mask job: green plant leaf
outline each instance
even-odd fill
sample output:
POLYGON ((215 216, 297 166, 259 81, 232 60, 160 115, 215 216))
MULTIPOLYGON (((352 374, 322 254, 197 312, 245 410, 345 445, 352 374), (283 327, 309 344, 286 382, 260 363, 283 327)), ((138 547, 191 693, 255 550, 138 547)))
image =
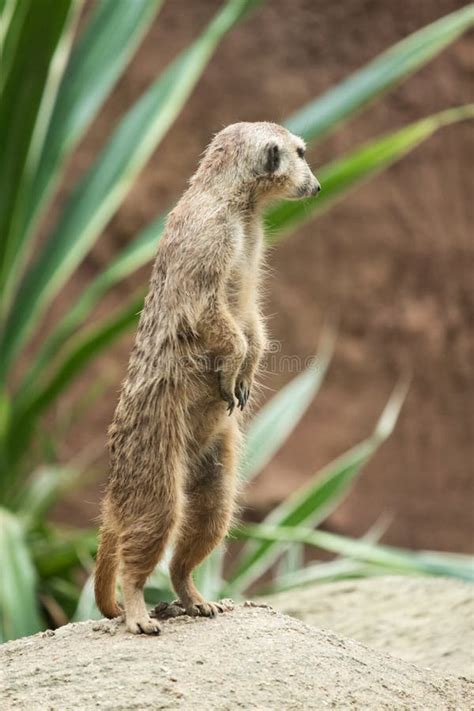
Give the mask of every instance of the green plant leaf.
POLYGON ((327 327, 321 340, 321 346, 314 363, 283 388, 257 413, 248 430, 242 459, 241 474, 244 479, 249 480, 255 476, 272 458, 284 443, 301 418, 315 396, 322 382, 331 358, 334 347, 335 333, 327 327))
MULTIPOLYGON (((349 578, 373 576, 385 572, 378 567, 352 559, 340 558, 327 562, 319 562, 306 566, 302 564, 292 570, 281 571, 279 566, 277 573, 270 585, 265 585, 263 590, 258 594, 283 591, 318 582, 326 582, 349 578)), ((371 543, 378 543, 389 527, 392 517, 383 514, 364 535, 361 540, 371 543)), ((305 544, 292 544, 285 555, 291 552, 294 547, 304 549, 305 544)))
POLYGON ((285 202, 270 210, 266 220, 269 232, 269 242, 276 243, 287 232, 320 214, 353 189, 400 159, 441 128, 456 122, 474 118, 474 104, 447 110, 418 121, 396 132, 374 140, 350 154, 323 167, 317 174, 323 188, 318 197, 298 202, 285 202))
POLYGON ((121 121, 98 159, 73 191, 56 226, 22 281, 10 313, 0 347, 0 379, 3 379, 15 355, 36 326, 46 307, 92 246, 98 235, 113 215, 138 174, 182 108, 223 35, 255 4, 255 0, 229 0, 211 21, 200 37, 175 59, 165 72, 142 96, 121 121))
MULTIPOLYGON (((382 443, 392 432, 405 397, 408 385, 404 382, 397 385, 386 406, 371 436, 357 445, 317 473, 310 481, 278 506, 266 517, 261 525, 290 527, 304 524, 315 526, 322 522, 337 506, 347 494, 351 485, 364 466, 382 443)), ((261 576, 280 556, 285 547, 270 541, 259 543, 249 543, 242 551, 229 578, 229 595, 235 589, 242 591, 261 576)))
POLYGON ((41 389, 32 402, 28 411, 36 415, 45 409, 88 363, 126 331, 133 324, 137 323, 143 304, 143 296, 135 297, 134 302, 121 309, 114 315, 103 320, 80 335, 70 349, 67 355, 49 382, 41 389))
POLYGON ((371 101, 382 94, 421 67, 457 38, 474 24, 474 4, 469 4, 463 8, 443 17, 421 29, 396 44, 359 70, 292 115, 285 123, 289 130, 309 141, 320 138, 334 129, 342 122, 353 115, 371 101))
POLYGON ((224 548, 221 544, 202 562, 193 574, 193 577, 196 585, 203 597, 209 600, 215 600, 220 597, 220 592, 223 586, 223 574, 224 548))
POLYGON ((76 610, 72 618, 74 622, 90 620, 97 620, 102 618, 103 616, 98 609, 95 602, 94 585, 94 578, 92 574, 87 580, 82 589, 76 610))
POLYGON ((279 574, 271 584, 258 591, 258 594, 269 594, 298 588, 316 583, 324 583, 351 578, 366 577, 370 575, 381 574, 380 568, 370 566, 361 562, 345 558, 338 558, 333 561, 312 564, 290 572, 279 574))
POLYGON ((24 0, 15 4, 4 42, 5 55, 0 76, 0 134, 2 141, 0 168, 0 235, 0 290, 3 310, 5 297, 4 288, 18 241, 17 222, 24 206, 25 190, 31 173, 34 168, 36 147, 43 131, 42 126, 51 96, 54 91, 55 77, 51 75, 50 68, 54 61, 59 76, 61 53, 64 48, 62 43, 71 17, 71 0, 24 0))
POLYGON ((0 5, 0 44, 2 64, 2 71, 0 77, 0 95, 3 90, 6 80, 9 75, 20 40, 25 20, 26 14, 29 8, 29 2, 18 3, 16 0, 1 0, 0 5))
POLYGON ((55 577, 66 577, 76 568, 82 567, 82 561, 96 554, 98 539, 96 530, 86 530, 52 529, 49 525, 36 536, 31 537, 30 545, 32 558, 39 576, 43 580, 55 577))
POLYGON ((238 537, 247 537, 271 543, 285 542, 286 544, 295 542, 315 546, 326 551, 371 564, 392 572, 403 573, 422 574, 458 578, 468 581, 474 582, 474 557, 470 559, 468 563, 462 563, 442 558, 442 554, 428 554, 423 551, 415 552, 354 539, 323 531, 314 531, 306 528, 283 526, 270 526, 262 524, 248 524, 234 534, 238 537))
POLYGON ((37 167, 26 195, 15 242, 14 262, 18 265, 14 270, 9 263, 9 281, 13 281, 26 256, 32 232, 37 223, 41 209, 45 204, 57 181, 64 160, 70 153, 111 90, 157 12, 163 0, 135 0, 131 2, 118 2, 114 0, 101 0, 95 7, 91 16, 73 49, 58 90, 40 153, 37 167))
POLYGON ((300 571, 305 568, 305 548, 304 544, 293 544, 284 552, 277 564, 276 578, 284 577, 288 575, 291 575, 300 571))
MULTIPOLYGON (((152 259, 164 228, 166 216, 162 215, 141 232, 135 240, 125 247, 118 257, 85 288, 75 303, 43 343, 32 365, 25 375, 15 395, 16 402, 23 401, 35 383, 54 363, 64 345, 82 323, 100 299, 111 287, 143 265, 152 259)), ((124 308, 129 309, 127 303, 124 308)), ((134 296, 131 301, 136 301, 134 296)))
MULTIPOLYGON (((29 398, 17 403, 11 419, 9 436, 7 443, 10 463, 16 461, 34 433, 34 421, 47 407, 72 381, 84 368, 89 362, 127 330, 138 320, 139 313, 143 305, 143 297, 139 296, 132 304, 127 304, 125 309, 121 309, 117 314, 105 319, 97 326, 92 327, 78 337, 53 375, 44 386, 37 389, 31 388, 28 392, 29 398)), ((11 466, 12 476, 18 476, 15 472, 15 468, 11 466)), ((8 469, 5 476, 8 481, 8 469)))
MULTIPOLYGON (((171 588, 170 583, 170 579, 167 570, 170 561, 166 561, 166 566, 163 558, 151 574, 147 582, 149 586, 154 588, 162 590, 166 590, 173 594, 171 588)), ((168 556, 165 554, 165 558, 168 556)))
POLYGON ((16 501, 17 505, 16 511, 28 529, 41 522, 50 509, 56 504, 60 496, 76 485, 79 478, 79 472, 64 466, 54 466, 50 465, 38 468, 28 479, 27 485, 20 491, 16 501))
POLYGON ((0 559, 2 563, 2 582, 0 586, 0 638, 4 641, 34 634, 41 629, 42 625, 36 602, 36 575, 25 539, 25 532, 19 520, 5 509, 0 509, 0 559))

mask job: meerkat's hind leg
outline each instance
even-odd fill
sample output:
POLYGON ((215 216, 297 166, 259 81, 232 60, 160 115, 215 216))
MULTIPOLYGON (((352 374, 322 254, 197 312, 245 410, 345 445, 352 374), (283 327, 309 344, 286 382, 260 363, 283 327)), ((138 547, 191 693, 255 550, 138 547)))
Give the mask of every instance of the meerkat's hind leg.
POLYGON ((122 581, 126 625, 129 631, 136 634, 160 634, 160 629, 159 623, 150 617, 145 604, 144 595, 144 588, 146 580, 153 570, 163 554, 167 543, 173 531, 177 521, 177 510, 175 504, 169 501, 168 510, 148 516, 146 521, 137 522, 133 528, 123 532, 121 536, 121 555, 123 564, 122 581))
POLYGON ((170 573, 173 586, 179 598, 179 603, 188 615, 212 617, 231 608, 231 601, 215 602, 207 602, 197 590, 192 578, 192 570, 213 551, 224 537, 228 529, 233 512, 235 495, 236 443, 238 436, 237 426, 234 420, 227 420, 228 424, 224 432, 220 433, 212 445, 190 474, 190 484, 183 516, 170 566, 170 573))
POLYGON ((146 607, 144 598, 143 587, 134 580, 133 576, 125 575, 123 582, 123 592, 125 600, 126 612, 126 624, 129 631, 135 634, 152 634, 156 635, 160 634, 161 630, 159 623, 149 615, 146 607))

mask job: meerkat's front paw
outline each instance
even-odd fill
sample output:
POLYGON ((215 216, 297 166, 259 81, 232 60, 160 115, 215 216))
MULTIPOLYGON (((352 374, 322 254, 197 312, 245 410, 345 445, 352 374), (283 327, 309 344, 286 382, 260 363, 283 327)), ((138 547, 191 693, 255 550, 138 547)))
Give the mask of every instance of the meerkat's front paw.
POLYGON ((248 401, 250 396, 251 386, 250 382, 245 379, 241 379, 237 381, 235 389, 235 395, 238 401, 238 406, 242 412, 244 408, 248 401))
POLYGON ((224 371, 218 371, 218 376, 219 392, 222 400, 226 401, 228 406, 227 410, 230 416, 235 408, 235 404, 234 391, 235 387, 234 382, 229 382, 229 378, 225 376, 224 371))
POLYGON ((146 617, 134 618, 126 619, 126 624, 127 628, 131 633, 136 634, 158 635, 162 632, 159 624, 156 620, 152 619, 147 615, 146 617))

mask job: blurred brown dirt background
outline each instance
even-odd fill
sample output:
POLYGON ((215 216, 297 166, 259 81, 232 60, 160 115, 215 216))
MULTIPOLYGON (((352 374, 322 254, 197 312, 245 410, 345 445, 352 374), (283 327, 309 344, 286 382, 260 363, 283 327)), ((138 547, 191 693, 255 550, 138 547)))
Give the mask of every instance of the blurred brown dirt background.
MULTIPOLYGON (((336 352, 320 393, 287 444, 246 493, 249 515, 257 517, 333 458, 369 434, 402 370, 409 367, 413 373, 411 388, 394 434, 372 459, 346 501, 326 524, 333 530, 360 536, 384 511, 394 517, 385 542, 419 548, 465 551, 472 550, 473 372, 473 244, 468 225, 472 224, 472 128, 464 123, 442 131, 380 177, 364 185, 321 218, 307 225, 270 252, 266 306, 271 336, 282 342, 282 355, 312 356, 324 321, 330 313, 340 319, 336 352)), ((131 194, 50 314, 52 320, 136 233, 181 194, 210 136, 225 125, 240 120, 280 121, 398 40, 435 19, 465 5, 455 0, 405 0, 395 3, 379 0, 269 0, 223 40, 187 105, 139 179, 131 194)), ((465 35, 430 64, 308 153, 314 170, 365 141, 443 108, 473 101, 470 68, 471 37, 465 35)), ((201 30, 220 4, 217 0, 168 0, 128 69, 72 160, 58 204, 64 199, 78 175, 90 165, 117 120, 165 66, 201 30)), ((54 414, 60 421, 68 416, 72 400, 89 393, 90 384, 100 380, 103 390, 81 423, 74 427, 61 452, 62 459, 90 459, 103 481, 108 467, 103 444, 132 341, 132 334, 93 365, 54 414)), ((98 512, 99 487, 93 483, 61 506, 56 515, 64 520, 90 524, 98 512)), ((95 316, 107 314, 138 286, 148 283, 148 267, 109 296, 95 316)), ((264 378, 266 398, 291 378, 292 374, 284 371, 264 378)))

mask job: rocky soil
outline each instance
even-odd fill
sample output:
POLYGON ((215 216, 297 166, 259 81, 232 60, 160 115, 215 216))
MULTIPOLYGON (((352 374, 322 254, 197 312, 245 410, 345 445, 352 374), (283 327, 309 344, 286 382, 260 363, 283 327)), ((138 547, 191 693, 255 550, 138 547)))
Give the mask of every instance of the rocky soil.
POLYGON ((436 670, 443 674, 463 675, 474 680, 474 598, 472 585, 454 580, 435 578, 386 576, 364 580, 338 582, 326 585, 312 586, 301 590, 282 593, 268 598, 274 608, 316 627, 327 628, 343 636, 352 638, 372 648, 388 652, 409 662, 436 670))
MULTIPOLYGON (((0 708, 57 711, 104 709, 116 710, 149 709, 334 709, 415 710, 471 709, 473 704, 472 684, 467 678, 413 664, 397 656, 399 648, 392 649, 389 635, 384 649, 376 649, 326 629, 311 626, 268 607, 247 603, 213 620, 184 617, 164 622, 161 637, 132 636, 119 622, 102 621, 78 623, 4 645, 0 649, 1 689, 0 708)), ((339 589, 332 599, 339 600, 341 616, 355 617, 350 590, 346 590, 346 603, 339 589)), ((335 605, 328 605, 325 623, 337 626, 335 605)), ((385 614, 380 600, 374 602, 372 618, 385 614)), ((367 610, 360 607, 359 612, 370 626, 367 610)), ((405 618, 404 611, 398 608, 398 620, 403 625, 405 618)), ((425 607, 429 607, 429 598, 424 598, 425 607)), ((365 599, 363 589, 358 599, 365 599)), ((326 593, 319 594, 320 603, 326 593)))

